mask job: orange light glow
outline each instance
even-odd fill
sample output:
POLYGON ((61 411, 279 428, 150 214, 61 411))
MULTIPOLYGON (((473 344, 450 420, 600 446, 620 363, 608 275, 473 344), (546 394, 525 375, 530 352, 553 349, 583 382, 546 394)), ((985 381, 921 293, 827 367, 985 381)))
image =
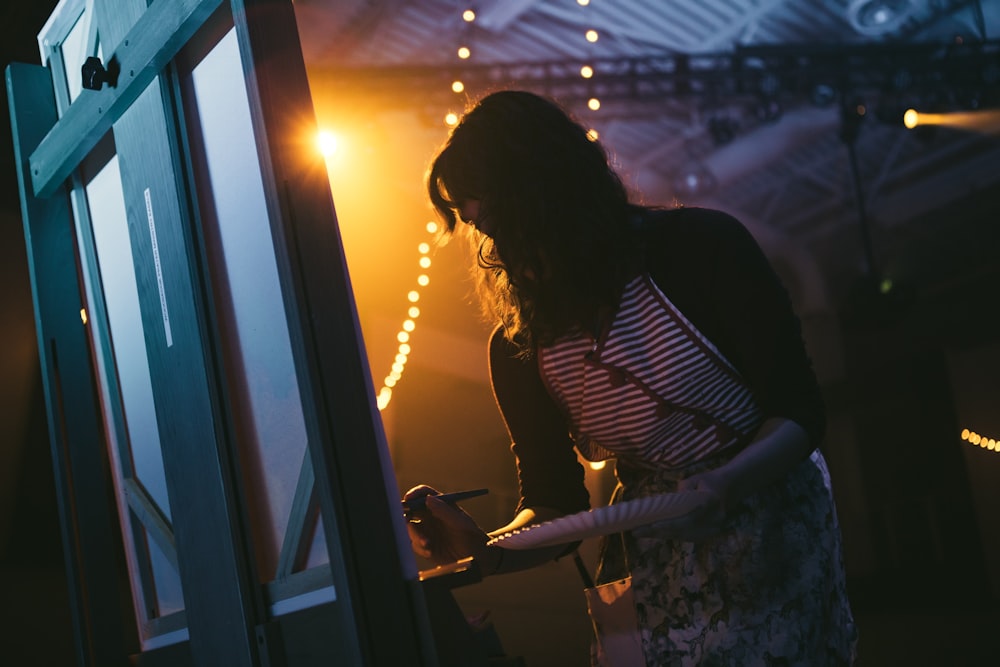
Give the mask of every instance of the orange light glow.
POLYGON ((327 130, 321 130, 317 136, 317 145, 320 152, 324 157, 330 157, 337 153, 339 149, 339 142, 337 137, 331 132, 327 130))
POLYGON ((995 135, 1000 133, 1000 111, 990 110, 937 113, 920 112, 914 109, 908 109, 904 115, 903 121, 905 126, 911 129, 919 126, 938 125, 995 135))
POLYGON ((599 110, 601 106, 601 101, 597 98, 590 98, 587 103, 589 109, 595 111, 599 110))
POLYGON ((587 133, 587 136, 590 141, 598 141, 599 137, 599 133, 596 129, 590 128, 587 133))
POLYGON ((444 120, 445 124, 449 126, 453 126, 457 125, 458 121, 458 115, 452 112, 446 114, 444 120))
POLYGON ((465 90, 464 82, 457 80, 452 83, 451 87, 453 92, 460 93, 465 90))
POLYGON ((471 50, 466 46, 462 46, 457 50, 457 54, 460 59, 466 59, 470 58, 471 54, 471 50))
POLYGON ((1000 441, 994 438, 982 435, 967 428, 962 430, 960 436, 962 440, 967 441, 970 445, 975 446, 981 449, 994 452, 1000 452, 1000 441))

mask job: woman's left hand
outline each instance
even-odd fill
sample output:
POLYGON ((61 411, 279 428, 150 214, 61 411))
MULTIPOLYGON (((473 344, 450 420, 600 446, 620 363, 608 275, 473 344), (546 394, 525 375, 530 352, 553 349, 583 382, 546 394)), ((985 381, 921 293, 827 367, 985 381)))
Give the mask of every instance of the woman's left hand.
POLYGON ((713 470, 693 475, 680 481, 677 488, 677 492, 692 491, 700 492, 700 502, 690 511, 681 517, 658 522, 637 528, 632 531, 636 537, 651 537, 658 534, 667 534, 673 539, 690 542, 698 542, 715 536, 723 532, 726 521, 725 484, 720 473, 713 470))

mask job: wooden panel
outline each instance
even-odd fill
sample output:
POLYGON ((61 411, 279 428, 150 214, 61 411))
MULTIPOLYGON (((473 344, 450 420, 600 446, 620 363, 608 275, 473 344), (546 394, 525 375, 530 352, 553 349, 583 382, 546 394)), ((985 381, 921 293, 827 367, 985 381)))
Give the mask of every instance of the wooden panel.
POLYGON ((134 626, 125 631, 118 584, 124 568, 114 507, 109 501, 110 482, 104 450, 105 445, 87 336, 80 314, 83 307, 78 280, 78 265, 68 193, 64 187, 47 199, 37 199, 31 191, 26 155, 57 120, 50 71, 37 66, 14 63, 7 68, 7 82, 29 266, 31 277, 39 348, 66 565, 73 615, 78 663, 82 666, 124 665, 126 653, 137 645, 134 626))
MULTIPOLYGON (((114 123, 114 136, 120 163, 130 239, 157 418, 192 657, 195 665, 246 667, 259 664, 255 627, 264 619, 263 597, 244 547, 249 543, 231 476, 232 464, 224 432, 215 419, 220 412, 210 347, 204 338, 203 305, 196 258, 191 255, 189 204, 183 181, 177 174, 179 144, 171 89, 161 74, 139 93, 114 123)), ((198 26, 171 24, 175 32, 168 35, 148 19, 160 2, 145 10, 145 0, 123 2, 98 4, 99 34, 112 43, 161 40, 180 46, 198 26)), ((208 7, 210 3, 177 2, 187 7, 208 7)))
POLYGON ((339 601, 345 600, 353 609, 364 665, 420 665, 436 663, 425 607, 406 533, 371 382, 324 161, 315 149, 316 123, 291 3, 266 0, 232 0, 233 12, 240 42, 279 265, 289 309, 290 330, 304 396, 311 454, 339 601), (347 580, 338 579, 342 568, 347 580))
MULTIPOLYGON (((118 70, 117 85, 97 91, 84 90, 30 156, 30 172, 33 195, 40 197, 51 196, 119 117, 158 74, 211 13, 221 4, 221 0, 170 0, 170 2, 154 2, 129 31, 117 40, 103 32, 106 23, 99 23, 105 48, 105 67, 118 70)), ((102 19, 114 17, 118 12, 110 10, 102 19)))

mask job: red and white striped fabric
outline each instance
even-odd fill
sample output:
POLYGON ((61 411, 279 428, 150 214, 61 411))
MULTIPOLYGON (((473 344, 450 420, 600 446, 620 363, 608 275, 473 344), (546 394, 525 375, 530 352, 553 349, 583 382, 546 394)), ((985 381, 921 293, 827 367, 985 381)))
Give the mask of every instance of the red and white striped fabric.
POLYGON ((634 463, 654 468, 680 468, 736 446, 743 446, 762 423, 762 414, 745 382, 716 348, 679 312, 648 276, 637 277, 626 286, 616 318, 596 340, 587 333, 566 336, 539 350, 538 358, 541 374, 551 394, 567 413, 578 451, 589 461, 625 456, 634 463))

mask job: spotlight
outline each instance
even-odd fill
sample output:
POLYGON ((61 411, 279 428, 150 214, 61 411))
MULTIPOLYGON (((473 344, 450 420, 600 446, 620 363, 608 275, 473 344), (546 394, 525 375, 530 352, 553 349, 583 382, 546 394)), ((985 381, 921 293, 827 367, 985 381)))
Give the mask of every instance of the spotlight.
POLYGON ((717 183, 716 178, 702 162, 692 162, 677 172, 673 180, 673 189, 677 195, 690 197, 704 195, 715 189, 717 183))

